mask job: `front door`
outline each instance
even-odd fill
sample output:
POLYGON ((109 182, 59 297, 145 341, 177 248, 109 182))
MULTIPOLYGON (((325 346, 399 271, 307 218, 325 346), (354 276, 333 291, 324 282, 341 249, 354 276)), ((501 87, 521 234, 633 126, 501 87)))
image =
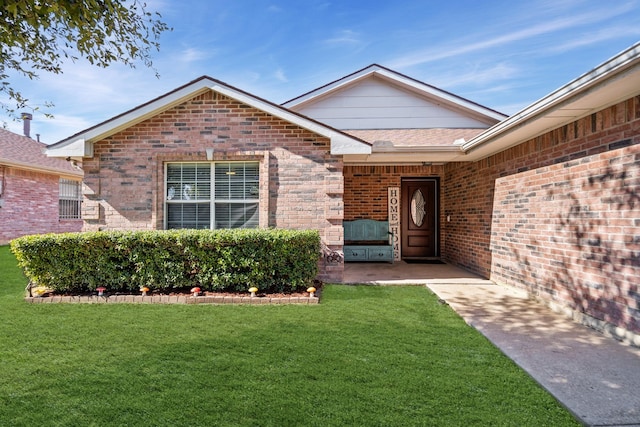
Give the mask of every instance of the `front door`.
POLYGON ((401 185, 401 199, 402 203, 401 214, 401 239, 402 245, 401 250, 402 258, 415 259, 435 257, 439 257, 438 244, 438 180, 434 178, 404 178, 401 185))

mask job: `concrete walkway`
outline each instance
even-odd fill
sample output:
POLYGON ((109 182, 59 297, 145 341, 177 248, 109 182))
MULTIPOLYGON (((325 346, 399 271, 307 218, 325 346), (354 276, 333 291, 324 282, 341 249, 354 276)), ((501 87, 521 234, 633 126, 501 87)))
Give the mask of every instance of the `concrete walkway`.
POLYGON ((591 329, 573 322, 565 317, 528 298, 525 292, 497 285, 459 285, 436 284, 427 286, 440 298, 448 303, 465 321, 483 334, 503 352, 527 372, 587 426, 640 426, 640 349, 624 345, 591 329))
POLYGON ((394 267, 385 269, 382 264, 368 264, 364 267, 346 264, 345 277, 353 283, 363 283, 392 285, 423 283, 471 325, 479 331, 546 389, 584 424, 590 426, 640 426, 640 349, 622 344, 550 310, 542 304, 529 299, 525 291, 497 285, 449 265, 415 265, 394 262, 394 267))

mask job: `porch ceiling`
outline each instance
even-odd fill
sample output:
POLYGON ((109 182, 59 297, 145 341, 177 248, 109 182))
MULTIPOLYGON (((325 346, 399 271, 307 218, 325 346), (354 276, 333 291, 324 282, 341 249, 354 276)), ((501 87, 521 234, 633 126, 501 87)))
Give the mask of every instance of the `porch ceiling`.
POLYGON ((382 164, 386 165, 395 164, 439 164, 456 161, 465 161, 465 154, 460 146, 448 146, 444 147, 407 147, 403 150, 399 150, 391 152, 376 152, 375 146, 372 153, 367 155, 345 155, 344 160, 345 164, 382 164))
POLYGON ((464 160, 464 152, 461 147, 464 142, 473 138, 485 130, 474 128, 467 129, 461 128, 431 128, 429 129, 383 129, 361 130, 346 130, 345 132, 368 142, 372 144, 372 152, 367 155, 352 155, 344 157, 345 163, 374 164, 440 163, 464 160))

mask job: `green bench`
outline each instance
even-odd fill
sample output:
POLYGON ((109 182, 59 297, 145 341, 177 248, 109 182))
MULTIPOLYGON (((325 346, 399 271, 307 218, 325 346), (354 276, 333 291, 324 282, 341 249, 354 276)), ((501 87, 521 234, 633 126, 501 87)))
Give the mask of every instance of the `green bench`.
POLYGON ((367 262, 384 261, 392 263, 394 258, 392 242, 393 242, 393 235, 389 230, 389 225, 388 221, 379 221, 367 219, 358 219, 360 220, 348 221, 343 221, 344 235, 344 245, 343 249, 345 262, 367 262))

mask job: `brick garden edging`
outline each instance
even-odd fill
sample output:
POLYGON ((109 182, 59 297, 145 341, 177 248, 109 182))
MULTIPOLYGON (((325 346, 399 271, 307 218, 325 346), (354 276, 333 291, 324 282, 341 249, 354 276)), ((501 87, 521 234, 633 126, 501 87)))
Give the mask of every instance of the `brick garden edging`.
POLYGON ((163 295, 143 296, 139 295, 83 296, 58 296, 57 295, 44 297, 25 297, 25 301, 29 303, 78 303, 101 304, 124 303, 153 304, 246 304, 253 305, 298 304, 319 304, 319 297, 261 297, 239 296, 197 296, 197 297, 182 295, 163 295))

